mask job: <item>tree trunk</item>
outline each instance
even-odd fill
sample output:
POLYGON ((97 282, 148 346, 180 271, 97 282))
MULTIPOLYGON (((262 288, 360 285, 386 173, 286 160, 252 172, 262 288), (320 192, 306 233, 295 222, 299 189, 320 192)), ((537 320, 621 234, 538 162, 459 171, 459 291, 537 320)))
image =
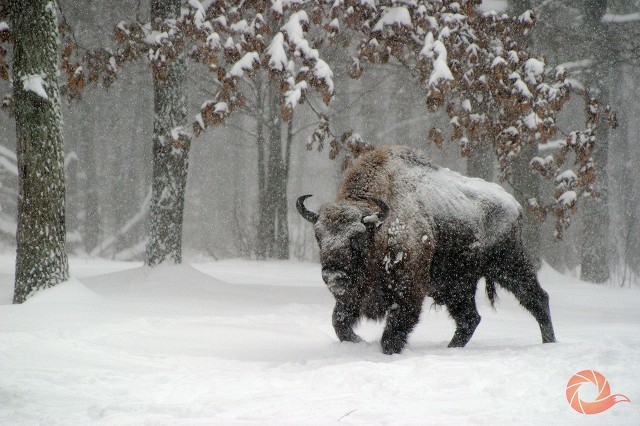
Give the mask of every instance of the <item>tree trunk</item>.
MULTIPOLYGON (((600 194, 599 199, 591 199, 586 201, 583 209, 584 215, 583 242, 581 260, 581 279, 601 284, 609 279, 610 252, 607 167, 608 157, 609 129, 603 113, 597 127, 595 148, 592 154, 596 169, 597 179, 597 189, 600 194)), ((599 99, 602 107, 608 103, 608 95, 606 78, 609 65, 610 54, 613 40, 609 38, 606 26, 600 21, 606 10, 608 0, 586 0, 583 6, 585 14, 585 24, 593 33, 590 38, 592 42, 588 44, 588 49, 592 53, 595 63, 591 72, 587 77, 587 85, 599 99)))
POLYGON ((266 123, 264 119, 259 117, 258 145, 259 153, 258 160, 262 167, 259 171, 259 204, 258 247, 257 253, 259 258, 289 259, 288 207, 287 200, 288 163, 290 159, 290 148, 292 137, 291 130, 289 126, 284 153, 282 141, 282 122, 279 112, 279 96, 277 84, 267 80, 266 97, 262 105, 264 109, 259 115, 264 112, 268 113, 266 123), (264 140, 263 130, 265 123, 268 130, 267 140, 264 140), (261 145, 267 148, 261 151, 261 145))
POLYGON ((514 195, 518 202, 522 205, 524 212, 524 216, 522 224, 522 237, 525 248, 536 269, 541 268, 541 242, 540 238, 541 226, 541 220, 535 216, 529 208, 529 199, 534 198, 539 200, 541 195, 540 182, 540 177, 530 168, 530 160, 538 154, 537 146, 526 144, 515 159, 512 166, 512 185, 514 189, 514 195))
POLYGON ((584 219, 583 236, 581 258, 581 279, 596 283, 604 283, 609 277, 610 251, 608 197, 607 163, 608 157, 608 133, 607 122, 602 122, 598 127, 595 149, 592 154, 598 179, 597 188, 600 195, 598 199, 587 199, 583 207, 584 219))
POLYGON ((287 129, 285 146, 285 150, 281 157, 278 184, 277 211, 276 240, 276 258, 281 259, 289 259, 290 255, 289 250, 289 233, 288 210, 288 204, 287 191, 291 151, 291 147, 293 139, 293 117, 291 117, 287 123, 287 129))
POLYGON ((10 15, 13 40, 13 93, 15 105, 19 179, 19 194, 16 267, 14 303, 22 303, 33 292, 55 285, 69 278, 66 248, 65 205, 65 184, 62 121, 57 77, 58 67, 58 36, 56 12, 56 2, 49 0, 17 0, 10 3, 10 15))
MULTIPOLYGON (((534 198, 539 200, 541 195, 540 178, 536 172, 534 172, 530 166, 530 161, 533 157, 538 155, 537 144, 524 146, 519 154, 515 159, 512 166, 512 185, 514 188, 514 194, 517 200, 522 206, 524 210, 524 216, 522 232, 522 238, 526 249, 537 270, 541 267, 541 242, 540 238, 541 226, 541 222, 528 207, 529 203, 528 200, 534 198)), ((531 0, 508 0, 508 11, 510 15, 519 16, 531 8, 531 0)), ((523 44, 532 44, 531 35, 520 40, 523 44)))
MULTIPOLYGON (((182 260, 182 231, 185 191, 186 187, 189 149, 191 142, 183 127, 187 124, 186 107, 186 62, 183 54, 173 63, 164 63, 162 73, 154 71, 154 126, 153 149, 152 196, 149 223, 149 239, 146 251, 146 265, 155 266, 167 259, 180 264, 182 260)), ((151 0, 151 14, 153 24, 157 29, 164 19, 178 18, 180 14, 180 0, 151 0)))
MULTIPOLYGON (((611 222, 616 223, 614 240, 615 257, 616 261, 613 262, 614 271, 621 268, 616 281, 622 286, 626 285, 629 281, 630 276, 629 271, 634 271, 637 275, 639 259, 634 259, 633 254, 640 242, 637 230, 638 217, 637 210, 640 205, 637 182, 635 180, 636 170, 632 145, 634 140, 629 131, 629 125, 633 120, 630 112, 626 110, 619 110, 617 115, 618 121, 618 132, 611 138, 613 146, 617 146, 616 152, 611 152, 611 165, 609 186, 610 190, 610 202, 617 207, 611 212, 618 217, 611 217, 611 222)), ((617 80, 615 101, 616 105, 629 105, 633 103, 632 94, 627 90, 622 91, 621 88, 633 87, 632 74, 626 67, 621 67, 617 80)))
POLYGON ((83 231, 83 239, 86 252, 89 253, 98 245, 101 233, 101 220, 97 171, 95 147, 95 121, 91 118, 94 112, 93 109, 88 109, 85 118, 85 123, 82 127, 82 143, 79 144, 79 165, 81 169, 81 177, 80 181, 84 195, 83 206, 83 221, 81 228, 83 231))
POLYGON ((267 186, 269 172, 268 168, 268 164, 265 158, 268 151, 265 135, 265 129, 269 124, 268 112, 269 98, 268 84, 263 85, 262 80, 258 81, 257 112, 257 139, 258 161, 258 216, 257 247, 256 252, 258 259, 265 259, 270 257, 271 237, 273 234, 271 226, 273 222, 271 204, 267 186))

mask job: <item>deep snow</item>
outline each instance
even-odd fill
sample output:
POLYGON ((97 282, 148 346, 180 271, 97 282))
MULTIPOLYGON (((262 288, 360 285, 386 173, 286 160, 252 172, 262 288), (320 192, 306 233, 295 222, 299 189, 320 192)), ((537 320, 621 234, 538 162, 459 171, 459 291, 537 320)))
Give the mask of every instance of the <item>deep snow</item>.
MULTIPOLYGON (((640 424, 640 291, 587 284, 544 267, 539 279, 550 294, 553 319, 559 343, 542 345, 537 325, 508 292, 499 290, 498 310, 493 312, 480 289, 477 296, 482 321, 470 343, 463 349, 445 348, 455 329, 445 310, 431 308, 428 298, 420 321, 402 355, 383 356, 378 342, 383 325, 366 322, 356 331, 370 343, 338 343, 331 326, 332 298, 321 280, 318 264, 284 262, 221 261, 174 267, 163 266, 150 270, 133 263, 71 259, 72 280, 36 295, 21 306, 11 305, 13 257, 0 255, 0 424, 226 424, 230 423, 305 424, 353 423, 364 424, 640 424), (632 402, 618 404, 605 413, 589 416, 574 413, 565 399, 565 384, 574 373, 595 368, 608 378, 612 393, 624 393, 632 402)), ((582 399, 593 397, 595 390, 583 385, 580 392, 582 399)))

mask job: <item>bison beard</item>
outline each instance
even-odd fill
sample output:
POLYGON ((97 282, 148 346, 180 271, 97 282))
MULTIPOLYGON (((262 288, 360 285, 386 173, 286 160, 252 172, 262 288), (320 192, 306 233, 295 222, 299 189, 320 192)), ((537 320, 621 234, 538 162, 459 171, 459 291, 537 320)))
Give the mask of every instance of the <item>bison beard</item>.
POLYGON ((496 283, 511 292, 539 323, 543 343, 555 341, 550 315, 548 294, 539 286, 535 271, 524 250, 520 234, 521 206, 498 185, 478 179, 469 178, 432 164, 421 151, 401 146, 380 147, 361 156, 347 172, 335 202, 322 205, 317 213, 308 210, 304 204, 309 195, 299 197, 296 205, 299 213, 313 224, 320 251, 323 279, 336 300, 332 318, 335 331, 341 341, 360 342, 353 329, 361 317, 380 320, 386 317, 386 324, 381 341, 383 352, 389 354, 401 352, 410 333, 418 321, 425 296, 430 296, 436 304, 445 305, 456 324, 456 330, 449 347, 463 347, 468 343, 480 321, 475 302, 475 293, 479 279, 485 277, 487 294, 493 305, 496 283))

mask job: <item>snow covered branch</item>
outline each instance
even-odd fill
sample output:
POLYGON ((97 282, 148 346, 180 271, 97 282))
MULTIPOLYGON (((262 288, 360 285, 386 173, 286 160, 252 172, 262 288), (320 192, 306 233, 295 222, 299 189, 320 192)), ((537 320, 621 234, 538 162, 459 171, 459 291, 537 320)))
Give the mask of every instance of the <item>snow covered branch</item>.
POLYGON ((246 3, 240 8, 232 2, 218 2, 207 4, 205 16, 214 17, 211 29, 218 32, 209 34, 208 39, 227 39, 224 43, 202 44, 197 48, 195 58, 202 62, 204 58, 209 58, 208 66, 222 84, 214 98, 204 103, 192 127, 196 136, 208 127, 222 124, 227 116, 246 103, 244 97, 237 84, 240 78, 251 78, 262 70, 280 87, 280 98, 281 116, 286 121, 291 118, 296 107, 306 102, 309 88, 314 88, 328 105, 334 94, 333 72, 329 64, 320 57, 320 53, 307 37, 312 25, 328 30, 328 34, 334 34, 340 29, 336 19, 326 22, 325 10, 328 6, 321 1, 313 2, 279 1, 268 2, 246 3))
MULTIPOLYGON (((428 91, 426 103, 429 110, 444 109, 450 117, 451 139, 460 145, 462 156, 468 156, 484 140, 491 140, 499 163, 501 180, 510 179, 512 163, 526 145, 544 146, 557 134, 556 117, 569 99, 574 89, 563 68, 549 69, 543 59, 517 41, 522 40, 536 23, 536 12, 530 11, 512 17, 502 13, 477 11, 477 1, 407 1, 365 2, 357 0, 344 0, 343 9, 334 5, 329 16, 339 21, 336 27, 349 31, 358 44, 358 56, 353 62, 350 75, 357 78, 363 74, 363 63, 386 63, 393 59, 418 72, 418 80, 428 91)), ((593 126, 588 124, 586 130, 575 132, 585 138, 585 143, 568 143, 549 161, 533 161, 531 167, 556 184, 556 196, 554 202, 538 208, 556 213, 558 237, 569 222, 569 213, 574 212, 580 195, 593 195, 592 184, 595 177, 591 155, 593 126), (576 159, 570 169, 576 180, 566 180, 566 163, 569 156, 576 159)), ((429 140, 439 146, 443 144, 445 131, 433 127, 427 135, 429 140)), ((322 132, 316 132, 315 138, 321 142, 322 132)), ((340 143, 332 142, 332 146, 342 147, 340 143)), ((332 148, 330 155, 337 155, 332 148)))
MULTIPOLYGON (((204 102, 193 123, 193 134, 198 135, 208 127, 220 125, 235 111, 244 107, 247 101, 239 83, 263 72, 278 87, 281 118, 288 121, 299 106, 307 102, 313 88, 327 105, 334 96, 333 64, 321 56, 320 46, 326 42, 355 46, 356 53, 349 67, 349 75, 357 79, 364 73, 366 64, 382 64, 394 61, 410 69, 427 91, 426 106, 431 111, 442 109, 450 116, 450 132, 435 128, 429 130, 427 139, 440 146, 447 134, 459 145, 463 156, 469 156, 482 140, 492 141, 500 168, 500 178, 510 179, 512 163, 526 145, 545 146, 557 133, 556 117, 569 99, 574 88, 565 68, 549 69, 545 61, 520 43, 536 23, 536 11, 527 11, 519 16, 479 11, 477 0, 415 0, 344 0, 337 2, 325 0, 276 0, 267 2, 207 1, 188 0, 184 2, 180 18, 150 25, 120 22, 114 31, 118 46, 113 50, 103 50, 85 54, 82 61, 71 60, 74 50, 68 45, 63 52, 63 67, 67 74, 66 94, 77 97, 86 83, 101 81, 108 87, 124 63, 147 56, 156 78, 161 78, 170 63, 183 53, 208 68, 216 81, 212 98, 204 102)), ((593 178, 590 143, 568 143, 549 161, 533 161, 531 167, 553 182, 559 179, 564 183, 552 204, 540 207, 556 213, 562 228, 568 224, 566 213, 573 210, 580 196, 592 193, 590 186, 593 178), (569 155, 577 160, 570 168, 577 178, 569 184, 562 178, 569 155)), ((308 146, 320 149, 328 142, 332 159, 343 150, 349 153, 345 164, 369 146, 356 134, 348 132, 338 137, 331 132, 327 116, 319 113, 318 126, 309 138, 308 146)), ((591 126, 580 133, 588 140, 591 126)), ((618 21, 624 18, 605 15, 605 19, 618 21)), ((636 19, 628 15, 624 20, 636 19)))

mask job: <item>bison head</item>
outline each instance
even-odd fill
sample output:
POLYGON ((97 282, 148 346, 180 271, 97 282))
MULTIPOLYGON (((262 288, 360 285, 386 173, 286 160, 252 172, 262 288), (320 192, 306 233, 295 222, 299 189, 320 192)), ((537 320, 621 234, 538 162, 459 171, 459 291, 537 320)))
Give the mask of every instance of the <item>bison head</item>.
POLYGON ((315 236, 319 245, 323 279, 332 293, 337 297, 347 297, 353 294, 353 279, 361 272, 372 246, 375 230, 388 214, 389 208, 383 201, 373 198, 324 204, 317 213, 310 211, 304 205, 304 201, 312 195, 305 195, 298 198, 297 203, 297 209, 303 218, 314 224, 315 236), (377 211, 372 209, 372 205, 377 206, 377 211))

